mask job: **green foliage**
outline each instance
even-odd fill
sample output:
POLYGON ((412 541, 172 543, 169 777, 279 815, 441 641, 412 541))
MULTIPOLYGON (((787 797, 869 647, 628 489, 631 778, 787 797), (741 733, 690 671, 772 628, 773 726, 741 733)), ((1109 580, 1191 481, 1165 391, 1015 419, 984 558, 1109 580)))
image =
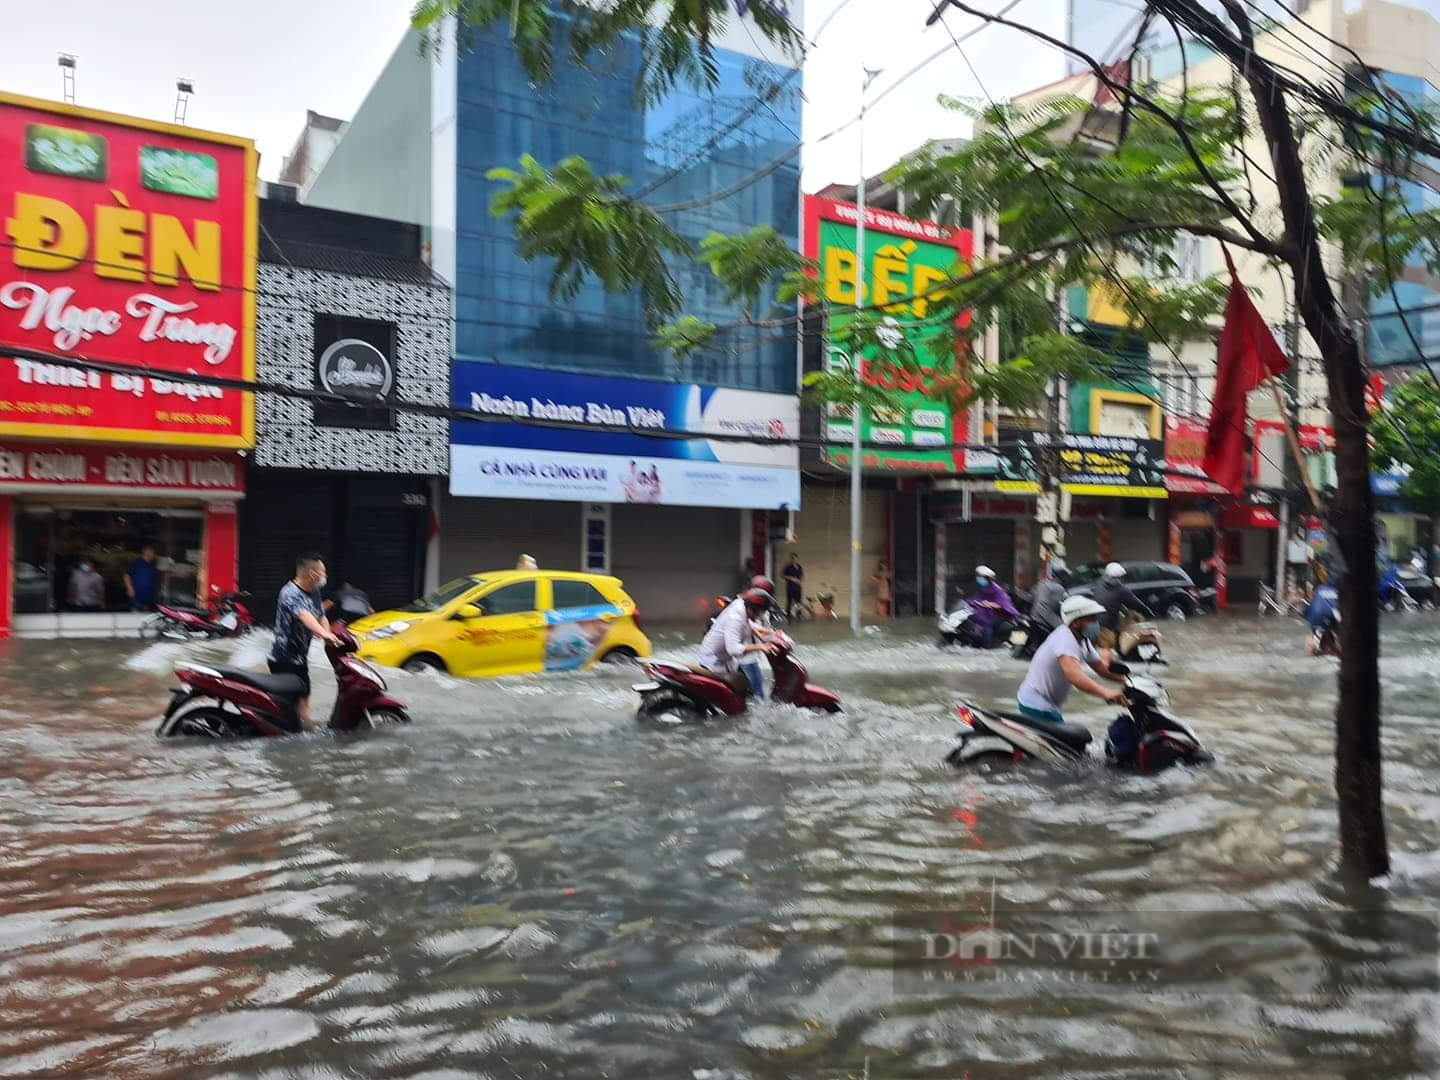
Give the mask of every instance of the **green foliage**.
POLYGON ((715 324, 687 314, 672 323, 665 324, 657 328, 651 340, 656 348, 670 353, 678 358, 684 358, 696 350, 706 347, 714 338, 717 328, 715 324))
POLYGON ((1400 490, 1400 496, 1413 510, 1434 516, 1440 515, 1440 390, 1433 379, 1416 372, 1392 390, 1385 408, 1373 416, 1371 428, 1374 444, 1374 463, 1384 471, 1399 466, 1409 467, 1410 472, 1400 490))
POLYGON ((510 185, 492 198, 492 213, 501 217, 513 214, 518 254, 527 261, 545 255, 555 260, 549 287, 553 299, 573 300, 587 272, 595 276, 608 291, 622 293, 638 288, 652 326, 679 313, 683 297, 663 257, 691 253, 689 245, 661 219, 641 205, 618 197, 629 181, 621 176, 600 177, 582 157, 570 157, 561 162, 552 173, 527 154, 517 170, 498 168, 486 172, 487 179, 510 185))
POLYGON ((800 287, 796 279, 815 269, 814 263, 801 257, 771 226, 757 226, 738 236, 726 236, 712 231, 702 242, 699 261, 708 266, 720 283, 727 301, 740 304, 750 313, 759 308, 763 294, 774 282, 777 276, 782 277, 793 287, 800 287))
MULTIPOLYGON (((558 41, 571 61, 584 67, 613 49, 627 36, 636 39, 641 66, 635 87, 639 101, 656 102, 679 84, 711 89, 719 83, 719 71, 714 44, 736 13, 736 0, 673 0, 658 4, 651 0, 609 0, 603 5, 564 0, 418 0, 412 11, 412 25, 423 34, 427 50, 438 46, 447 17, 456 17, 462 47, 467 47, 475 31, 504 25, 530 78, 538 84, 552 80, 558 41)), ((800 31, 788 21, 783 6, 759 0, 744 6, 755 29, 773 44, 798 55, 804 42, 800 31)), ((773 83, 765 92, 777 94, 783 86, 773 83)))

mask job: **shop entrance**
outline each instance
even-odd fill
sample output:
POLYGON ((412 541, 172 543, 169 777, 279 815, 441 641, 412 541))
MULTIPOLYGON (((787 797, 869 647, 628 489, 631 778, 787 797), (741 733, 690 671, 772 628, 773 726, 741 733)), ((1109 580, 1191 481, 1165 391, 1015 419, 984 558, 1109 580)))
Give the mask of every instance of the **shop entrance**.
POLYGON ((203 510, 45 506, 19 504, 15 510, 13 572, 15 614, 35 614, 71 611, 130 611, 123 575, 148 543, 156 548, 157 596, 162 604, 195 605, 198 575, 203 555, 203 510), (76 603, 92 598, 94 591, 73 589, 82 563, 89 563, 102 580, 98 607, 76 603))

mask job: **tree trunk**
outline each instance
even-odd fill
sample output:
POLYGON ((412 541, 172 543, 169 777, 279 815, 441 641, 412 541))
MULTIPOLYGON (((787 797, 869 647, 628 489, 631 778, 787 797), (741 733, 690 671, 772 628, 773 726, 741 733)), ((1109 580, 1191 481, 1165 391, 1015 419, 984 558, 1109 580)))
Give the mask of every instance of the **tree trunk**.
POLYGON ((1245 45, 1244 71, 1274 165, 1277 195, 1285 226, 1285 244, 1296 291, 1296 307, 1324 359, 1335 438, 1337 494, 1329 517, 1346 570, 1339 589, 1341 611, 1339 697, 1336 714, 1336 757, 1335 780, 1339 814, 1341 867, 1345 872, 1369 879, 1389 872, 1389 862, 1383 814, 1380 736, 1379 615, 1374 501, 1370 477, 1365 375, 1356 337, 1342 316, 1341 305, 1324 266, 1315 215, 1284 90, 1278 86, 1273 67, 1256 53, 1249 15, 1239 0, 1220 0, 1245 45))

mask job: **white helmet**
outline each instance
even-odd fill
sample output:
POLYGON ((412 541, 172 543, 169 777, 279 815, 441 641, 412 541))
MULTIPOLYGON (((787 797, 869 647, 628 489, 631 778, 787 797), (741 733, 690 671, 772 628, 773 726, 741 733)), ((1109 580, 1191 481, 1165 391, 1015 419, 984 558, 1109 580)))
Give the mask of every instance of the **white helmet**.
POLYGON ((1067 597, 1061 608, 1061 618, 1063 623, 1068 626, 1076 620, 1085 617, 1105 614, 1105 608, 1092 598, 1081 595, 1067 597))
POLYGON ((1117 562, 1111 562, 1105 567, 1104 576, 1108 578, 1121 578, 1126 576, 1126 571, 1123 565, 1117 562))
POLYGON ((975 568, 975 575, 994 579, 996 575, 995 571, 991 568, 984 565, 980 565, 975 568))

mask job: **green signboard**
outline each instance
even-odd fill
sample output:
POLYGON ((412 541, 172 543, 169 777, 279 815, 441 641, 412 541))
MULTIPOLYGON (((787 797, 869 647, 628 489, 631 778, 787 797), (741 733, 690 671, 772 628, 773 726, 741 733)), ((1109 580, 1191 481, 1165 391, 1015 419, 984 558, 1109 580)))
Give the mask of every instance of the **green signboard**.
MULTIPOLYGON (((913 298, 950 279, 971 254, 971 233, 930 222, 916 221, 891 212, 866 208, 864 295, 867 304, 897 303, 886 315, 915 351, 921 368, 904 367, 867 355, 861 373, 868 384, 894 392, 894 406, 869 408, 861 423, 861 441, 891 444, 895 449, 866 448, 863 452, 863 467, 879 471, 948 473, 966 471, 964 450, 926 448, 964 446, 969 431, 966 413, 952 411, 947 400, 930 394, 935 377, 953 372, 935 366, 930 340, 944 332, 944 328, 923 323, 929 309, 925 300, 913 298)), ((806 253, 819 264, 832 334, 850 323, 856 301, 856 206, 810 195, 806 200, 806 253)), ((824 451, 824 459, 836 467, 850 467, 854 409, 845 405, 828 405, 824 437, 837 445, 824 451)), ((828 344, 825 361, 832 370, 853 370, 843 344, 828 344)))

